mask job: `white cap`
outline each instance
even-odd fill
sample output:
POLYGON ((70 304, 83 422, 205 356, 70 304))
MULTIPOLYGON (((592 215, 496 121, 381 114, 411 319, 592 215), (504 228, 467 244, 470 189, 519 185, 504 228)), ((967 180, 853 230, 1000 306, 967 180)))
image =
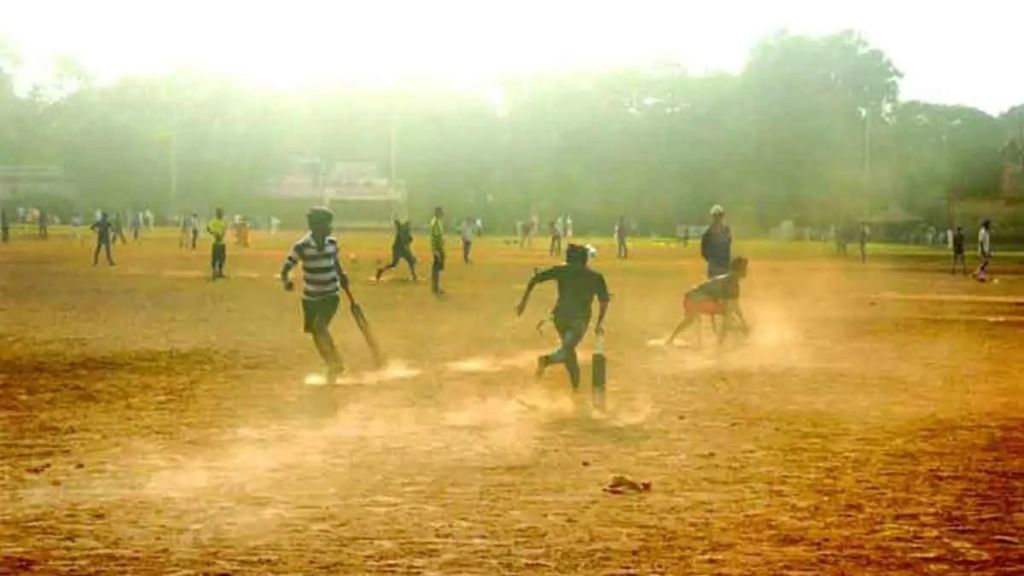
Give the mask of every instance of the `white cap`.
POLYGON ((722 215, 726 214, 724 208, 720 205, 716 204, 710 210, 710 214, 713 216, 722 215))

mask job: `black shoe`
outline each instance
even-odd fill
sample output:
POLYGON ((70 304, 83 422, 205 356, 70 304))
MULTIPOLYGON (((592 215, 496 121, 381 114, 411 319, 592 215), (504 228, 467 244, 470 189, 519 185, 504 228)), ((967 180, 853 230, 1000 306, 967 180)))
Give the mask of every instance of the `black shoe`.
POLYGON ((539 356, 537 360, 537 365, 535 375, 538 378, 542 377, 546 368, 547 368, 549 364, 547 356, 539 356))

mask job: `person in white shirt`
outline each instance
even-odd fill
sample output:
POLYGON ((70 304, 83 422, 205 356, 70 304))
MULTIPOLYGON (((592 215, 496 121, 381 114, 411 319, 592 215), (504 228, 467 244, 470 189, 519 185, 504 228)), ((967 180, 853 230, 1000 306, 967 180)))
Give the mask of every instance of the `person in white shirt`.
POLYGON ((473 220, 467 216, 463 222, 461 228, 461 235, 463 251, 464 264, 471 264, 470 255, 475 232, 475 226, 473 220))
POLYGON ((987 270, 992 256, 991 245, 991 222, 987 218, 982 224, 978 236, 978 250, 981 261, 974 274, 975 279, 984 282, 987 278, 987 270))

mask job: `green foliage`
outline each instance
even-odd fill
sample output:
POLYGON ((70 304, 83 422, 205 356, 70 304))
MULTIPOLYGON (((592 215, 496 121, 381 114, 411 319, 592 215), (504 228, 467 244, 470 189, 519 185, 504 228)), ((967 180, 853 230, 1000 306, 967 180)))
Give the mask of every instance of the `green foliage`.
POLYGON ((742 75, 694 76, 672 67, 507 80, 501 87, 507 114, 476 93, 416 85, 380 90, 347 88, 286 93, 245 85, 222 78, 181 72, 160 77, 125 78, 110 86, 97 86, 74 60, 62 59, 53 82, 16 98, 10 80, 17 53, 0 46, 0 164, 51 163, 63 165, 78 183, 86 205, 206 211, 219 203, 240 211, 263 212, 270 204, 259 199, 268 179, 281 175, 294 157, 317 157, 324 161, 370 160, 389 172, 392 134, 398 149, 398 175, 408 183, 414 216, 423 219, 432 205, 445 204, 452 215, 475 214, 504 229, 536 210, 544 217, 571 211, 582 231, 608 232, 620 214, 628 214, 646 231, 670 232, 677 221, 702 222, 710 203, 726 204, 732 218, 763 228, 785 219, 820 226, 856 220, 891 203, 940 221, 946 196, 985 196, 997 193, 1005 142, 1020 131, 1020 115, 1011 112, 998 120, 974 109, 898 101, 900 73, 885 55, 851 32, 816 38, 779 34, 756 46, 742 75), (171 165, 177 165, 177 197, 171 198, 171 165))

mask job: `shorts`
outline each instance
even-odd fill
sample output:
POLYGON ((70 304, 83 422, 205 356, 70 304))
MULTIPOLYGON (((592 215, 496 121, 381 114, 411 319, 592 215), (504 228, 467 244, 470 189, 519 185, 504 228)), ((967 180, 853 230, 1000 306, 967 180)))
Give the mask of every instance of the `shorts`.
POLYGON ((340 299, 338 295, 333 295, 314 299, 303 299, 302 304, 304 327, 304 332, 309 333, 319 330, 326 329, 336 313, 338 308, 340 299))
POLYGON ((684 297, 684 311, 688 314, 722 315, 726 312, 724 303, 708 298, 697 298, 690 296, 684 297))
POLYGON ((442 251, 441 253, 434 253, 432 268, 433 272, 442 272, 445 268, 445 255, 442 251))

